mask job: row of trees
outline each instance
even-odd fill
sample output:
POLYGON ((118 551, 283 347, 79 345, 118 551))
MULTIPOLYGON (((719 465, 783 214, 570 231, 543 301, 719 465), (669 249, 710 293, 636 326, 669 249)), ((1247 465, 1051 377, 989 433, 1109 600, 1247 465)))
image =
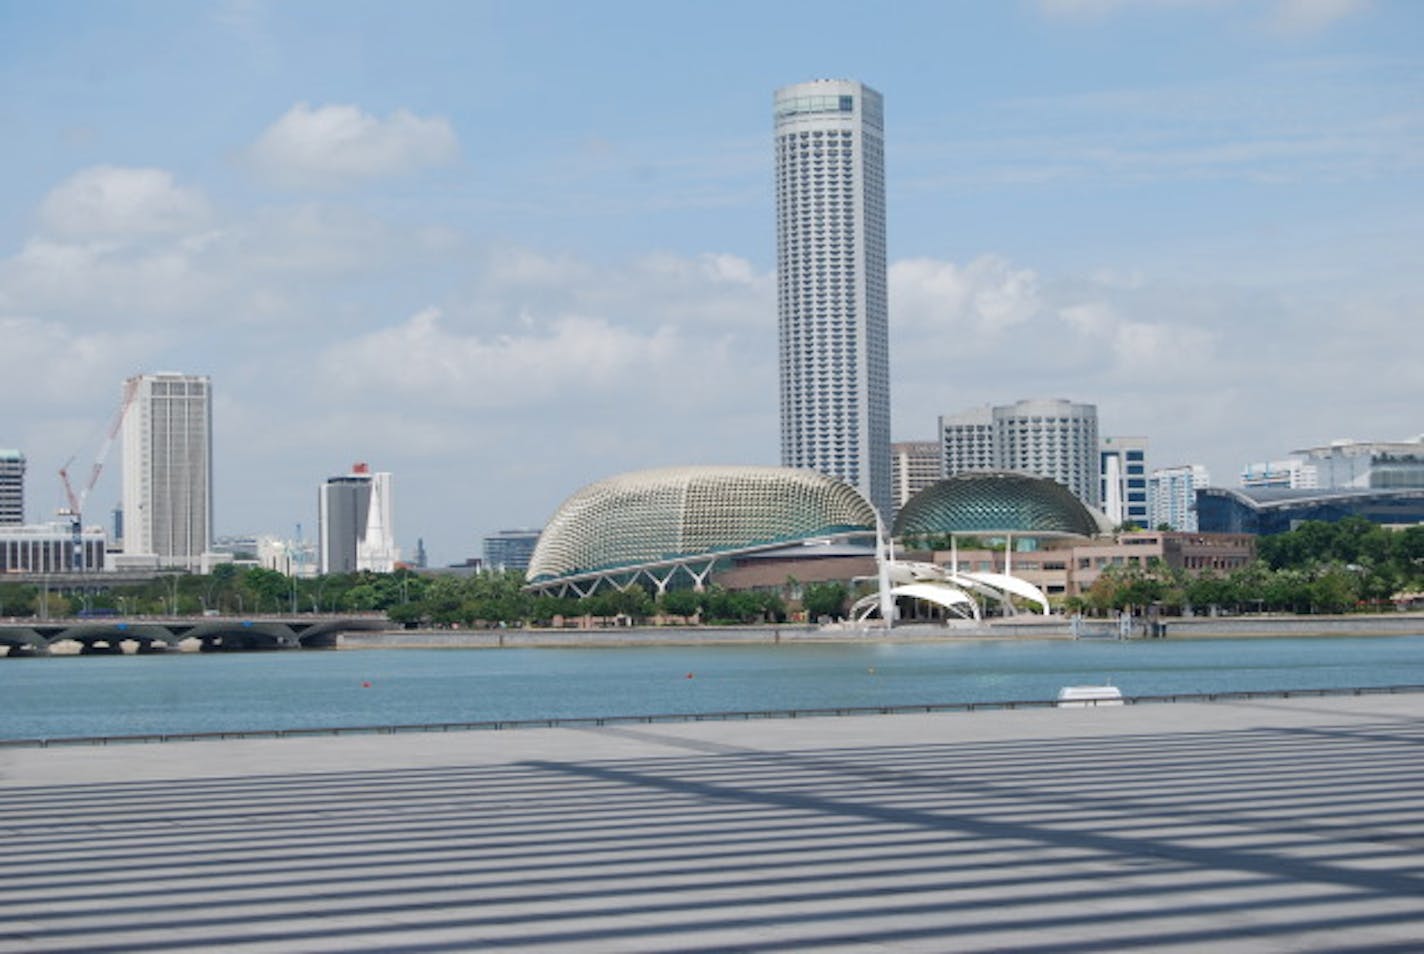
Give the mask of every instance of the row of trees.
MULTIPOLYGON (((208 575, 174 575, 131 586, 79 588, 61 594, 41 586, 0 583, 0 616, 60 618, 83 612, 156 615, 385 612, 397 624, 449 626, 548 624, 558 617, 649 618, 659 614, 714 623, 780 622, 788 619, 789 607, 774 593, 676 590, 657 596, 637 586, 627 591, 606 589, 583 599, 536 596, 523 592, 523 575, 513 571, 462 576, 423 576, 403 569, 391 574, 354 573, 295 580, 271 570, 222 565, 208 575)), ((1085 595, 1067 600, 1066 611, 1100 613, 1159 604, 1168 614, 1186 607, 1334 613, 1360 607, 1379 607, 1402 590, 1424 591, 1424 526, 1393 531, 1357 517, 1334 523, 1308 523, 1289 533, 1260 538, 1257 561, 1229 574, 1190 574, 1158 562, 1148 567, 1111 567, 1085 595)), ((801 604, 808 619, 840 618, 854 595, 840 582, 801 586, 801 604)))
MULTIPOLYGON (((638 586, 625 591, 605 589, 582 599, 532 595, 523 591, 524 577, 518 572, 425 576, 403 569, 390 574, 336 574, 310 579, 293 579, 271 570, 223 565, 208 575, 173 575, 130 586, 74 588, 64 593, 36 585, 0 584, 0 617, 62 617, 113 613, 128 616, 198 615, 206 613, 253 615, 284 613, 385 613, 396 624, 450 626, 549 624, 558 617, 628 618, 641 621, 660 614, 715 623, 782 622, 788 617, 787 606, 778 594, 759 592, 731 592, 715 587, 699 593, 679 589, 657 597, 638 586)), ((844 600, 844 587, 834 584, 824 593, 810 586, 814 604, 826 615, 837 615, 844 600)))
POLYGON ((1098 612, 1159 605, 1169 614, 1187 607, 1202 609, 1213 606, 1231 611, 1279 611, 1301 613, 1336 613, 1359 609, 1380 609, 1400 592, 1424 590, 1424 527, 1391 530, 1361 518, 1350 518, 1334 523, 1309 522, 1292 531, 1259 539, 1257 561, 1228 574, 1189 574, 1157 562, 1147 568, 1109 567, 1084 596, 1068 601, 1067 610, 1098 612))

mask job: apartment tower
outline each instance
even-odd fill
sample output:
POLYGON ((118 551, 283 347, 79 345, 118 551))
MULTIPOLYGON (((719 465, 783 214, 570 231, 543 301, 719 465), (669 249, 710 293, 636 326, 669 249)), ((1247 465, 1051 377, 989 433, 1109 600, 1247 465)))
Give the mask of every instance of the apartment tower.
POLYGON ((859 82, 843 80, 819 80, 781 88, 774 96, 776 172, 777 252, 782 464, 816 471, 854 485, 888 520, 893 508, 891 464, 882 96, 859 82))

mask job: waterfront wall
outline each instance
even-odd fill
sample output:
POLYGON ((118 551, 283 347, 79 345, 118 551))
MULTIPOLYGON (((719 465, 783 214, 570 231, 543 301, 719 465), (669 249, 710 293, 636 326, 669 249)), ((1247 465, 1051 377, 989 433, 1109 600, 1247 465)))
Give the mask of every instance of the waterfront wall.
MULTIPOLYGON (((976 639, 1073 639, 1071 623, 1066 617, 1029 617, 952 625, 906 624, 887 633, 877 627, 760 626, 736 627, 641 627, 579 629, 408 630, 346 633, 339 637, 339 648, 552 648, 657 645, 758 645, 799 642, 922 641, 976 639)), ((1240 637, 1375 636, 1424 634, 1424 612, 1330 616, 1259 616, 1172 618, 1166 620, 1165 637, 1174 639, 1240 637)))

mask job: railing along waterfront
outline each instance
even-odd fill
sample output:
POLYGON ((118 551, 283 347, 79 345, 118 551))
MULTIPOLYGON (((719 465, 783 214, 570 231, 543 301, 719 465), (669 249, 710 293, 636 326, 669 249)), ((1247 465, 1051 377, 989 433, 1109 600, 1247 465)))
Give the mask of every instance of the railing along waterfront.
POLYGON ((1385 686, 1151 694, 1099 700, 1074 700, 1066 705, 1058 699, 1037 699, 828 707, 768 710, 735 710, 693 713, 587 716, 380 725, 171 732, 119 735, 0 739, 0 748, 45 748, 63 746, 96 746, 194 741, 240 740, 469 731, 486 731, 543 728, 599 727, 612 725, 810 718, 1084 707, 1316 697, 1424 693, 1424 685, 1410 684, 1385 686))

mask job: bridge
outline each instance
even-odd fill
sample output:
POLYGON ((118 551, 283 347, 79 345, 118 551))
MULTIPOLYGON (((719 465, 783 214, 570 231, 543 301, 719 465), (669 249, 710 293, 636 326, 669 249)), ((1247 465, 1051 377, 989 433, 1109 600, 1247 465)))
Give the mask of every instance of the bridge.
POLYGON ((0 645, 9 657, 49 655, 56 643, 78 642, 82 654, 154 653, 178 649, 180 644, 193 639, 201 651, 246 651, 335 647, 339 635, 346 632, 377 631, 389 628, 389 621, 381 617, 292 617, 203 617, 160 619, 138 618, 53 620, 0 624, 0 645))

